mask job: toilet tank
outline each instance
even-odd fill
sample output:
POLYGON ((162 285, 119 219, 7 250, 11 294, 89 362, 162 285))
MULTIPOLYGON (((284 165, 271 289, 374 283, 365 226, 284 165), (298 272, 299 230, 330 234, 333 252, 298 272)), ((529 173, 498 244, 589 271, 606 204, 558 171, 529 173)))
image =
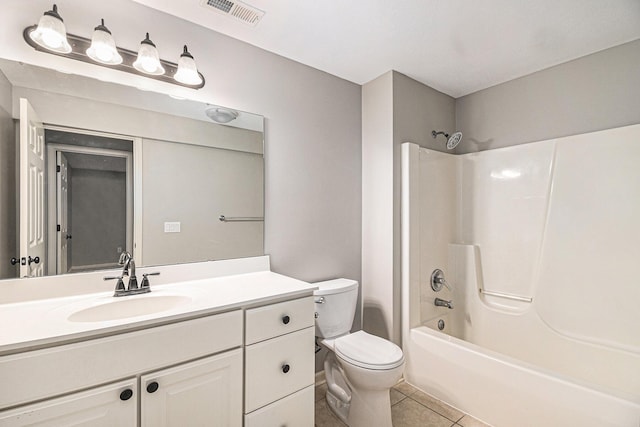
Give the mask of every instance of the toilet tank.
POLYGON ((314 283, 319 289, 314 292, 316 318, 315 323, 316 336, 324 338, 331 338, 340 336, 350 332, 353 322, 357 303, 358 287, 358 282, 350 279, 336 279, 332 280, 314 283))

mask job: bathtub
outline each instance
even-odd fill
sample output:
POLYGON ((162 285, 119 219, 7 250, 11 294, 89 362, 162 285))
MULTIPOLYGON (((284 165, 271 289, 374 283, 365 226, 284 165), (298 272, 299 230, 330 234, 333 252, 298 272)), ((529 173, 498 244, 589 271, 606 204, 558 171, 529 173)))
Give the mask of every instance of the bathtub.
MULTIPOLYGON (((613 427, 640 427, 640 404, 611 394, 607 391, 581 384, 560 375, 483 348, 424 326, 420 326, 407 331, 403 345, 406 359, 405 380, 419 389, 493 426, 544 427, 548 426, 613 427)), ((637 371, 628 375, 640 375, 637 371)))
POLYGON ((616 129, 457 156, 425 149, 410 143, 402 145, 401 288, 402 344, 406 359, 405 379, 408 383, 493 426, 593 426, 640 427, 640 326, 639 246, 631 236, 640 236, 640 206, 640 169, 636 168, 640 158, 640 124, 616 129), (434 290, 429 283, 435 268, 443 270, 451 289, 434 290), (435 306, 434 299, 453 300, 453 309, 435 306))

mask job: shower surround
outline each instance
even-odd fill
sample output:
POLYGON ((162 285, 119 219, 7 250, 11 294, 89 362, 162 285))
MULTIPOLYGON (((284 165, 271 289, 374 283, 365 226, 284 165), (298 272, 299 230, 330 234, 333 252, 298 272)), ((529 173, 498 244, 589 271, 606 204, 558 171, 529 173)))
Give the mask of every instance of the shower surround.
POLYGON ((403 346, 407 358, 406 381, 495 426, 524 425, 639 426, 640 418, 640 274, 640 125, 626 127, 458 156, 427 150, 410 143, 403 144, 402 232, 403 316, 403 346), (442 269, 452 290, 433 291, 429 281, 435 268, 442 269), (434 306, 435 297, 453 301, 453 309, 434 306))

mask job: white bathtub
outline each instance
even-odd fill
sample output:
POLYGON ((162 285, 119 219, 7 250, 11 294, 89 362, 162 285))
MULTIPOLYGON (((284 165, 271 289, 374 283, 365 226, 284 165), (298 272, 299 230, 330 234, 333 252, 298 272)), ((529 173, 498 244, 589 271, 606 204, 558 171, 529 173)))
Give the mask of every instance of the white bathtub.
MULTIPOLYGON (((422 326, 410 330, 405 336, 404 348, 406 360, 405 380, 416 387, 465 412, 493 426, 545 427, 549 426, 612 427, 640 427, 640 404, 614 396, 606 392, 573 382, 554 373, 546 372, 538 368, 426 327, 422 326)), ((628 375, 640 375, 637 371, 628 375)))
POLYGON ((409 383, 494 426, 593 426, 640 427, 640 319, 638 278, 640 274, 640 246, 632 236, 640 236, 640 185, 640 124, 616 129, 458 156, 426 150, 414 144, 402 144, 402 343, 407 361, 405 378, 409 383), (429 284, 432 271, 442 269, 452 289, 433 290, 429 284), (435 306, 434 297, 453 301, 453 310, 435 306), (444 332, 437 331, 438 320, 445 320, 444 332))

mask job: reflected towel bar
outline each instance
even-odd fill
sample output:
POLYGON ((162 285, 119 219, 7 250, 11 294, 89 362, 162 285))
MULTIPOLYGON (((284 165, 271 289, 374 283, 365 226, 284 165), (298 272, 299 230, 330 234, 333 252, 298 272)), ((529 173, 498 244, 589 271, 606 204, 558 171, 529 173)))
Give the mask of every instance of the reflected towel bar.
POLYGON ((223 215, 219 215, 219 220, 222 222, 241 222, 260 221, 264 221, 264 217, 227 217, 223 215))
POLYGON ((532 297, 527 297, 515 295, 505 293, 483 290, 484 289, 479 289, 480 293, 490 296, 500 297, 502 298, 525 302, 531 303, 532 301, 532 297))

